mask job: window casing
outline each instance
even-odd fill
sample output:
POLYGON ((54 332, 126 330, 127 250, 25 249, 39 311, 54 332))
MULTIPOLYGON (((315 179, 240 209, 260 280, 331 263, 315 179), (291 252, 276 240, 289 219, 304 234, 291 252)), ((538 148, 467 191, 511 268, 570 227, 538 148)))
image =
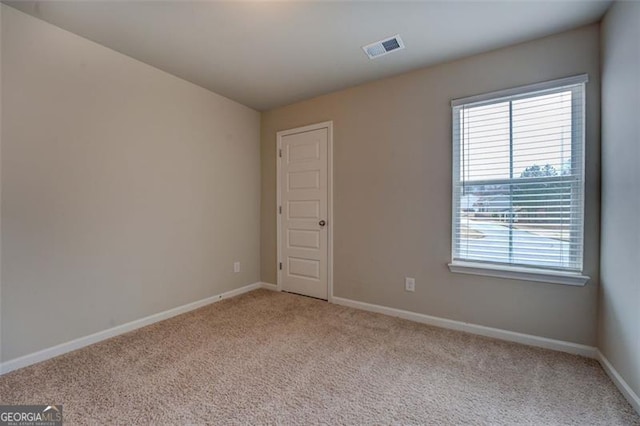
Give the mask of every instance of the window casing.
POLYGON ((542 282, 541 276, 580 277, 577 284, 584 284, 588 278, 582 277, 584 228, 584 128, 586 75, 574 77, 452 101, 453 135, 453 188, 452 271, 496 275, 495 271, 506 270, 542 282))

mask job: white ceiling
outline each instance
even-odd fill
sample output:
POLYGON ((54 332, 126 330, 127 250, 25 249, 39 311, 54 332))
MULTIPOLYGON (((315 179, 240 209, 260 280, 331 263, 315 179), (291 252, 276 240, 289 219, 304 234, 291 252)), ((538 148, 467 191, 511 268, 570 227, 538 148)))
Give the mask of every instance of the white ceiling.
POLYGON ((263 110, 421 67, 462 57, 570 29, 599 20, 610 4, 610 0, 562 0, 444 1, 422 2, 290 2, 94 1, 9 1, 4 3, 256 109, 263 110), (360 46, 400 33, 407 48, 371 61, 360 46))

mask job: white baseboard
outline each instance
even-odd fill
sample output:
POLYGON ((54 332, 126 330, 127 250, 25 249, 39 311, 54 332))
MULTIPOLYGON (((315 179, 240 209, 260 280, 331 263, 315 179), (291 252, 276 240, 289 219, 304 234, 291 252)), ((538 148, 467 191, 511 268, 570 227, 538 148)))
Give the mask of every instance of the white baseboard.
POLYGON ((340 305, 401 318, 421 323, 452 330, 462 331, 474 334, 522 344, 575 354, 591 358, 597 358, 597 349, 594 347, 575 343, 552 339, 495 328, 442 318, 427 315, 393 308, 361 302, 338 297, 333 297, 332 302, 340 305))
POLYGON ((29 354, 10 360, 0 363, 0 375, 21 368, 50 359, 55 357, 87 346, 137 329, 199 308, 207 305, 257 289, 262 287, 263 283, 257 282, 239 288, 190 303, 158 313, 136 320, 86 336, 29 354))
POLYGON ((278 285, 265 282, 260 282, 260 288, 261 288, 273 291, 277 291, 277 286, 278 285))
POLYGON ((607 374, 616 386, 634 409, 640 416, 640 398, 626 382, 600 350, 597 350, 597 358, 600 363, 607 374))

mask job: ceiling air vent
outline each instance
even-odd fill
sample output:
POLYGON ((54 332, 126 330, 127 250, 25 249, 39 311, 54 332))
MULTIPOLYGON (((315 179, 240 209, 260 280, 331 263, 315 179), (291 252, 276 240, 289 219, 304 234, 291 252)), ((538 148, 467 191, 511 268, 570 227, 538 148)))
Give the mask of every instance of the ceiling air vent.
POLYGON ((396 35, 391 37, 378 41, 362 47, 365 52, 370 59, 374 59, 381 56, 385 55, 394 51, 404 49, 405 47, 403 42, 399 35, 396 35))

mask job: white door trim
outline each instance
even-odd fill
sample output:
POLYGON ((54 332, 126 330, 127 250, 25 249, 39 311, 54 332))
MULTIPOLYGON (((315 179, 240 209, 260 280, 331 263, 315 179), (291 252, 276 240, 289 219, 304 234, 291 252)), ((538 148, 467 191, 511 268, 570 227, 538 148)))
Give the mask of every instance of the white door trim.
POLYGON ((328 225, 327 229, 328 233, 327 237, 327 268, 328 302, 332 303, 333 295, 333 237, 334 233, 333 200, 333 120, 324 122, 277 132, 276 155, 277 162, 276 185, 277 186, 276 197, 277 235, 277 260, 276 264, 277 276, 277 290, 282 292, 282 271, 279 266, 282 261, 281 244, 281 219, 282 217, 279 211, 281 204, 281 158, 279 154, 282 147, 282 138, 288 135, 326 128, 328 133, 328 140, 327 155, 328 159, 327 180, 327 191, 328 225))

